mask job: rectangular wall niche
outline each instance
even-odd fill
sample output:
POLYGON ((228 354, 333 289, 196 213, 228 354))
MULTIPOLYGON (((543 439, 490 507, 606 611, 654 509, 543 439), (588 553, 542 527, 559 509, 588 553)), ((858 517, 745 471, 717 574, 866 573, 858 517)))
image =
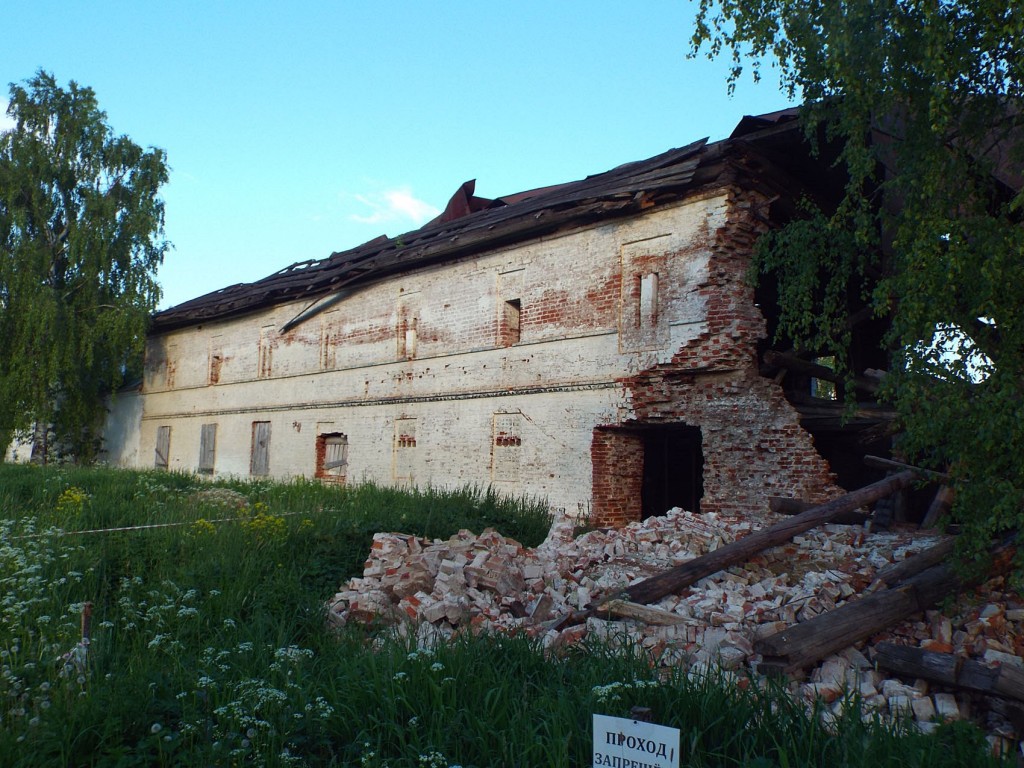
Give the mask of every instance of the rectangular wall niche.
POLYGON ((321 314, 321 331, 319 357, 319 370, 333 370, 336 366, 336 353, 338 332, 339 311, 335 310, 321 314))
POLYGON ((521 342, 522 297, 524 278, 524 269, 516 269, 498 274, 497 293, 499 303, 498 332, 497 346, 508 347, 521 342))
POLYGON ((329 482, 344 484, 347 478, 348 456, 348 436, 339 432, 323 433, 317 437, 316 456, 316 477, 329 482))
POLYGON ((223 335, 218 335, 211 338, 209 348, 208 384, 213 385, 219 383, 224 358, 223 347, 223 335))
POLYGON ((198 470, 200 474, 212 475, 214 472, 216 445, 217 423, 203 424, 201 427, 199 461, 198 470))
POLYGON ((261 328, 260 333, 258 355, 258 369, 257 374, 258 378, 269 378, 272 374, 272 360, 273 340, 275 332, 275 326, 271 325, 261 328))
POLYGON ((394 481, 399 484, 411 485, 415 483, 417 459, 417 432, 416 418, 400 418, 395 420, 394 459, 394 481))
POLYGON ((492 482, 519 482, 521 476, 522 454, 522 413, 497 413, 493 415, 492 482))
POLYGON ((271 424, 267 421, 257 421, 252 423, 252 438, 250 468, 250 475, 255 476, 269 476, 269 448, 271 432, 271 424))
POLYGON ((157 430, 155 452, 154 466, 158 469, 168 469, 169 465, 169 454, 171 434, 171 426, 159 426, 157 430))
POLYGON ((667 343, 669 338, 668 314, 664 309, 668 270, 667 235, 623 245, 621 251, 621 284, 619 326, 620 350, 624 352, 654 349, 667 343))

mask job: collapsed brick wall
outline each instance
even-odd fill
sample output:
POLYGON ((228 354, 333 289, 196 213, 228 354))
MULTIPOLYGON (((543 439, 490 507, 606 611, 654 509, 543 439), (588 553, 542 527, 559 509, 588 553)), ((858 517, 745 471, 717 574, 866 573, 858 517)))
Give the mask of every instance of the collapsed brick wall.
POLYGON ((632 404, 633 420, 595 429, 592 448, 593 474, 593 522, 599 526, 618 526, 640 519, 642 513, 640 488, 643 474, 643 441, 629 431, 631 426, 684 424, 701 428, 704 465, 702 511, 758 516, 767 510, 769 496, 793 497, 820 502, 842 493, 826 461, 815 450, 811 436, 799 425, 797 412, 784 397, 781 388, 758 374, 757 344, 766 334, 766 321, 754 302, 753 288, 745 282, 754 243, 766 227, 755 212, 766 205, 766 199, 754 192, 731 190, 726 221, 714 234, 706 282, 696 290, 707 306, 705 331, 680 349, 670 361, 621 380, 632 404))

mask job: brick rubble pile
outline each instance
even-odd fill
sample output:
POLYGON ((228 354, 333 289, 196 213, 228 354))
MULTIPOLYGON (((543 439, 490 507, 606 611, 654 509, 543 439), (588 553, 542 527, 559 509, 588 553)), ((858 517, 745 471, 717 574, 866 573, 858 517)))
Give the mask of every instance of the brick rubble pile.
MULTIPOLYGON (((735 673, 758 669, 754 642, 858 597, 873 587, 877 570, 937 544, 939 537, 918 532, 869 533, 859 526, 824 525, 703 580, 650 606, 663 612, 659 623, 591 617, 582 624, 554 630, 553 619, 615 595, 630 584, 714 550, 761 527, 747 519, 711 513, 698 515, 679 510, 616 530, 592 532, 573 538, 574 520, 557 519, 544 543, 532 550, 489 529, 478 535, 463 530, 446 541, 428 541, 406 534, 377 533, 362 577, 351 579, 330 603, 329 618, 338 626, 354 621, 414 625, 445 637, 464 630, 529 633, 552 649, 590 637, 642 646, 661 666, 684 665, 696 673, 714 667, 735 673)), ((995 578, 944 612, 929 610, 818 663, 805 681, 792 684, 796 694, 841 708, 844 690, 858 690, 866 707, 882 714, 911 715, 923 730, 934 728, 936 719, 973 718, 987 729, 995 749, 1010 749, 1024 734, 1015 712, 1000 712, 978 696, 884 675, 872 662, 872 644, 885 640, 989 663, 1024 665, 1024 603, 995 578)))

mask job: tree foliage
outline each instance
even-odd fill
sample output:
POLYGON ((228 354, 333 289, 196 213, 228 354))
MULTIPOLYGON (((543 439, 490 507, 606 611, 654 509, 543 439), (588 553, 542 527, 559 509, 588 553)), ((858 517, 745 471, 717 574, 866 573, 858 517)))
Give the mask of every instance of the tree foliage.
POLYGON ((848 179, 843 201, 832 210, 815 210, 767 238, 758 249, 758 268, 778 275, 782 308, 780 330, 800 345, 843 357, 851 285, 873 285, 863 300, 892 322, 886 343, 892 359, 886 392, 898 410, 902 432, 897 446, 913 461, 952 473, 958 495, 953 515, 964 527, 965 552, 980 560, 991 538, 1024 525, 1024 229, 1021 224, 1024 121, 1022 114, 1024 4, 1017 0, 700 0, 690 55, 731 56, 730 89, 749 65, 757 79, 770 67, 778 72, 783 89, 803 103, 808 137, 837 142, 848 179))
POLYGON ((88 457, 95 431, 103 415, 102 395, 119 385, 126 366, 141 353, 147 320, 160 295, 154 275, 168 246, 163 237, 164 207, 157 191, 169 178, 164 153, 158 149, 144 150, 125 136, 114 135, 92 89, 71 82, 66 89, 59 86, 52 75, 41 70, 23 84, 11 84, 8 112, 16 126, 0 136, 0 435, 36 424, 52 425, 63 442, 80 456, 88 457))

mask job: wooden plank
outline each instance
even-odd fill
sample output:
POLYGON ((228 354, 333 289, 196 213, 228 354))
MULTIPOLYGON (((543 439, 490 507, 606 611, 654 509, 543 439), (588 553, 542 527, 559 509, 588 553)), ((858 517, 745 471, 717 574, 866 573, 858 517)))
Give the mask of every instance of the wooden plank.
POLYGON ((598 609, 598 613, 607 613, 622 618, 631 619, 654 625, 665 626, 685 624, 687 619, 675 613, 619 599, 614 599, 601 604, 598 609))
POLYGON ((800 514, 726 545, 714 551, 628 587, 623 595, 632 602, 645 603, 655 602, 731 565, 743 561, 763 550, 790 540, 793 536, 831 521, 837 516, 878 500, 910 485, 915 476, 913 472, 907 471, 882 480, 831 501, 812 508, 800 514))
POLYGON ((250 474, 254 476, 265 476, 269 474, 269 456, 270 422, 252 422, 252 442, 250 474))
POLYGON ((217 426, 216 422, 211 424, 205 424, 201 425, 200 446, 199 470, 203 472, 213 472, 215 464, 215 453, 217 426))

